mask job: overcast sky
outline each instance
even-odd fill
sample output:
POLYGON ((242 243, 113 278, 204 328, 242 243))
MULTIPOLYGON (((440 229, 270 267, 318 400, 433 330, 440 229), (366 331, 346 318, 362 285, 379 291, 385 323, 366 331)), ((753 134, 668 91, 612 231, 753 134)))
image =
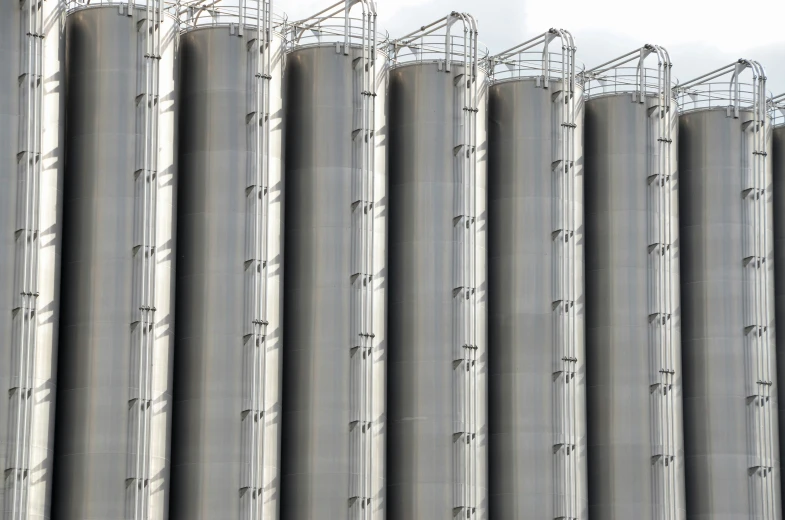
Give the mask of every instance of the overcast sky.
MULTIPOLYGON (((685 81, 735 61, 741 57, 758 60, 767 68, 768 90, 776 94, 785 92, 785 0, 661 0, 657 1, 619 0, 377 0, 380 29, 388 31, 392 37, 401 36, 454 10, 469 12, 479 19, 480 27, 480 41, 490 48, 492 53, 501 51, 554 27, 569 29, 577 40, 578 51, 577 58, 589 68, 648 43, 658 44, 668 48, 674 65, 673 76, 685 81)), ((331 4, 334 0, 277 0, 277 9, 284 9, 290 20, 303 19, 331 4)))

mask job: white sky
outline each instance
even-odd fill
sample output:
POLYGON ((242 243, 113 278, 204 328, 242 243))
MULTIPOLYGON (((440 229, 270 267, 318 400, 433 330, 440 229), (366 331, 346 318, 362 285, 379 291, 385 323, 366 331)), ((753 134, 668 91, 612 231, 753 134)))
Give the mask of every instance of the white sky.
MULTIPOLYGON (((403 35, 454 10, 470 12, 480 21, 480 41, 489 47, 491 52, 498 52, 539 34, 551 27, 558 27, 570 30, 577 40, 579 60, 589 68, 648 43, 660 44, 668 49, 674 64, 673 76, 685 81, 743 57, 760 61, 766 67, 768 78, 767 88, 775 94, 785 92, 785 0, 659 0, 655 1, 629 0, 377 0, 380 29, 388 31, 392 37, 403 35)), ((336 0, 276 0, 276 10, 284 10, 292 21, 312 15, 336 0)))

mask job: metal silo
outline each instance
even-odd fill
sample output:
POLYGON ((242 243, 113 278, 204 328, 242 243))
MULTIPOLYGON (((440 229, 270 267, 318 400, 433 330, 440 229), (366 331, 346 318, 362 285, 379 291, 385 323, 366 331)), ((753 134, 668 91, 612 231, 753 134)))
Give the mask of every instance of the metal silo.
POLYGON ((771 120, 766 108, 765 71, 756 61, 741 60, 676 87, 681 111, 679 126, 679 177, 682 319, 682 356, 684 375, 684 422, 687 518, 781 518, 774 310, 771 120), (752 77, 744 84, 742 74, 748 69, 752 77))
POLYGON ((64 209, 61 340, 57 416, 53 510, 59 520, 94 518, 165 519, 168 515, 169 445, 172 399, 172 379, 175 188, 177 183, 175 156, 175 44, 178 26, 164 12, 164 4, 151 1, 143 3, 70 4, 67 20, 67 155, 64 209))
POLYGON ((172 436, 172 496, 169 516, 173 519, 277 519, 279 498, 280 384, 282 328, 281 319, 283 257, 282 244, 283 198, 283 18, 274 15, 272 1, 264 0, 225 5, 217 2, 184 4, 179 12, 183 30, 180 38, 179 143, 178 243, 174 422, 172 436))
POLYGON ((583 122, 584 116, 583 87, 576 76, 575 43, 569 31, 552 29, 491 58, 494 79, 489 91, 488 187, 489 271, 489 375, 490 515, 494 518, 517 519, 544 518, 587 519, 585 375, 584 334, 583 122), (558 39, 557 51, 552 51, 550 44, 558 39))
MULTIPOLYGON (((779 276, 775 276, 775 299, 776 323, 781 326, 785 326, 785 92, 771 99, 774 108, 773 123, 773 167, 772 178, 774 186, 774 245, 775 273, 779 273, 779 276)), ((785 420, 785 412, 783 408, 785 401, 785 389, 780 385, 778 396, 778 410, 780 422, 785 420)), ((778 351, 777 362, 777 374, 785 374, 785 355, 778 351)), ((785 445, 785 425, 780 424, 780 437, 779 441, 780 449, 785 445)))
POLYGON ((671 64, 667 50, 657 45, 646 45, 585 72, 587 82, 585 164, 586 208, 586 325, 589 496, 589 517, 608 518, 681 519, 686 516, 682 409, 681 312, 679 293, 678 175, 678 106, 672 93, 671 64))
POLYGON ((60 273, 62 210, 64 105, 61 101, 64 60, 64 39, 63 8, 60 3, 4 0, 0 3, 0 138, 0 461, 2 467, 0 486, 0 515, 9 520, 50 518, 52 481, 60 273))
POLYGON ((387 232, 387 57, 377 49, 375 1, 347 0, 335 4, 305 20, 290 23, 285 81, 286 159, 286 189, 284 299, 283 427, 281 493, 281 518, 285 520, 381 519, 385 518, 386 354, 387 232))
POLYGON ((388 491, 387 510, 390 520, 471 518, 488 519, 487 476, 486 229, 486 181, 487 135, 486 128, 487 72, 482 68, 477 23, 470 14, 455 12, 391 43, 390 106, 390 255, 388 491))

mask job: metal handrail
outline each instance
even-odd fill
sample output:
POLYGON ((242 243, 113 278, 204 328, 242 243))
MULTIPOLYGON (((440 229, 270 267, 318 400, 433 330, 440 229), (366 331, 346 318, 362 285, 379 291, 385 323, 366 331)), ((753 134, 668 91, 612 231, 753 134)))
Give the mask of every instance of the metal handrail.
POLYGON ((488 62, 489 51, 485 46, 479 43, 477 22, 472 15, 467 13, 451 12, 450 14, 401 37, 387 41, 392 66, 409 63, 422 62, 445 62, 446 71, 450 70, 450 63, 461 63, 471 66, 473 78, 476 78, 478 69, 489 71, 488 62), (459 21, 463 24, 464 30, 462 35, 452 35, 452 26, 459 21))
POLYGON ((568 30, 551 28, 544 33, 493 56, 488 58, 489 68, 494 80, 541 77, 546 84, 551 80, 551 76, 557 75, 561 79, 568 78, 570 91, 574 89, 576 78, 576 70, 582 74, 584 66, 575 62, 575 55, 577 48, 572 34, 568 30), (551 52, 549 48, 549 43, 557 38, 561 40, 561 51, 551 52))
MULTIPOLYGON (((148 0, 66 0, 66 12, 69 14, 74 11, 91 7, 114 6, 118 6, 122 7, 127 5, 132 9, 147 9, 148 0)), ((163 1, 153 0, 157 3, 161 3, 163 7, 163 12, 171 14, 175 14, 178 8, 182 3, 176 0, 161 0, 163 1)))
POLYGON ((260 26, 271 26, 274 31, 282 34, 287 23, 286 15, 268 11, 267 7, 268 1, 264 0, 239 0, 239 4, 226 5, 223 0, 193 0, 184 2, 179 2, 176 9, 176 14, 184 31, 203 27, 232 25, 237 27, 241 36, 244 27, 256 30, 260 26))
POLYGON ((738 118, 741 110, 749 110, 754 111, 756 120, 760 121, 764 119, 768 109, 766 99, 766 75, 765 70, 759 62, 746 59, 740 59, 735 62, 712 71, 689 81, 677 84, 674 88, 680 104, 688 110, 693 110, 720 107, 726 108, 733 117, 738 118), (740 77, 748 68, 752 73, 752 81, 748 83, 742 83, 740 77))
POLYGON ((770 101, 772 117, 772 122, 773 126, 777 127, 785 124, 785 93, 772 97, 770 101))
POLYGON ((341 45, 345 48, 353 46, 369 46, 374 49, 373 53, 373 60, 380 42, 384 42, 386 35, 378 32, 376 2, 372 0, 342 0, 309 17, 300 20, 287 22, 287 51, 310 46, 341 45), (350 13, 353 7, 358 4, 362 6, 362 17, 352 17, 350 13))
POLYGON ((646 96, 655 95, 663 95, 668 99, 672 98, 675 85, 671 77, 672 63, 667 50, 662 46, 651 44, 646 44, 641 47, 597 66, 584 72, 583 77, 585 83, 586 95, 590 98, 597 95, 612 93, 632 93, 635 98, 641 102, 646 96), (652 55, 658 58, 657 68, 645 67, 645 60, 652 55))

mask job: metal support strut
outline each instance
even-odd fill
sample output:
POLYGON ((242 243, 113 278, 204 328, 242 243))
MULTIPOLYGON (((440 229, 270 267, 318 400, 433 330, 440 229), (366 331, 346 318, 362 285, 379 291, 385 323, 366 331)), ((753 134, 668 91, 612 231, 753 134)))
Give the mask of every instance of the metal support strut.
POLYGON ((35 373, 36 369, 38 288, 40 201, 43 95, 44 0, 22 0, 19 5, 21 12, 20 32, 22 47, 20 63, 19 92, 20 121, 19 126, 19 146, 17 154, 17 204, 15 234, 15 255, 14 290, 12 316, 12 355, 11 364, 12 376, 9 392, 9 443, 5 466, 5 505, 9 520, 22 520, 27 518, 30 483, 35 373))
POLYGON ((248 0, 241 0, 237 30, 230 25, 230 33, 246 39, 248 66, 246 89, 247 109, 245 121, 249 147, 245 193, 246 206, 245 301, 243 340, 243 392, 240 417, 242 434, 242 454, 240 498, 241 520, 262 520, 266 518, 265 507, 266 475, 267 375, 268 293, 269 270, 270 198, 270 125, 272 64, 273 12, 273 0, 258 0, 250 5, 248 0))
POLYGON ((163 0, 147 0, 137 8, 133 1, 119 6, 120 15, 132 18, 137 31, 137 88, 135 100, 137 134, 134 171, 135 201, 133 264, 133 300, 131 322, 131 369, 129 405, 129 445, 126 484, 127 494, 126 517, 135 520, 147 520, 150 515, 151 439, 155 318, 157 222, 159 128, 159 93, 162 28, 164 4, 163 0))
POLYGON ((756 61, 741 59, 733 63, 678 86, 679 93, 694 97, 713 80, 729 74, 726 117, 735 120, 741 119, 742 153, 741 169, 742 181, 742 260, 744 295, 744 336, 747 409, 748 466, 750 517, 766 520, 776 518, 777 514, 775 474, 773 473, 776 441, 774 434, 777 427, 772 392, 776 369, 770 327, 772 311, 769 291, 773 288, 770 276, 770 256, 768 208, 771 191, 767 168, 767 142, 771 130, 766 95, 766 75, 763 66, 756 61), (740 75, 749 68, 752 75, 751 92, 743 92, 740 75), (750 114, 749 118, 740 116, 742 108, 750 114))

